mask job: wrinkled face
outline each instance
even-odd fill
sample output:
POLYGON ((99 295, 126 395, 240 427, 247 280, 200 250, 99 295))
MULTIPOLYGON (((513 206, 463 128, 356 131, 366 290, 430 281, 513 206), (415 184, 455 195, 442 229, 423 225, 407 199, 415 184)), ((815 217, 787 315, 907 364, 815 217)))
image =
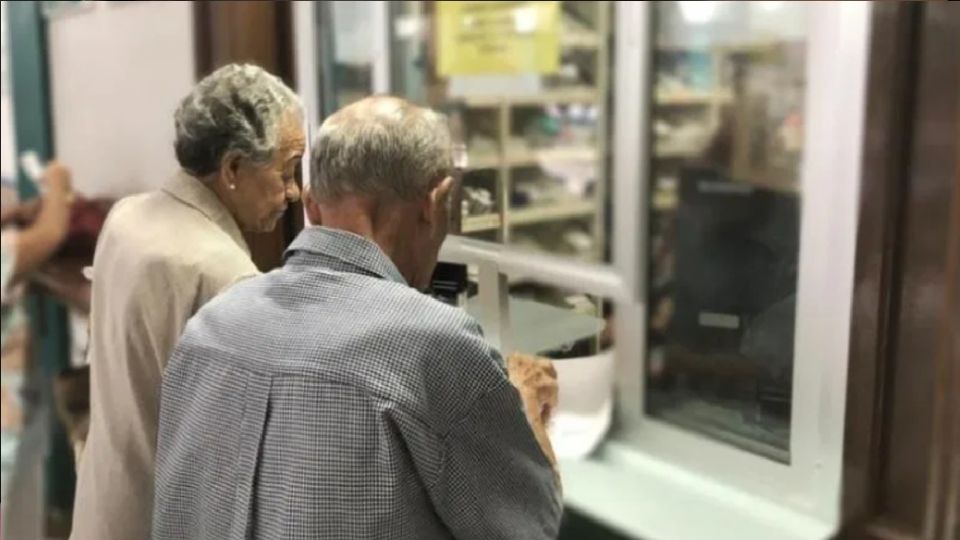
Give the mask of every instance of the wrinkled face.
POLYGON ((286 210, 289 203, 298 201, 300 196, 300 179, 297 173, 305 147, 305 137, 302 126, 298 118, 292 114, 284 117, 280 127, 278 147, 269 163, 256 163, 246 159, 239 159, 234 166, 232 187, 229 188, 229 195, 237 220, 244 231, 253 232, 271 232, 286 210))

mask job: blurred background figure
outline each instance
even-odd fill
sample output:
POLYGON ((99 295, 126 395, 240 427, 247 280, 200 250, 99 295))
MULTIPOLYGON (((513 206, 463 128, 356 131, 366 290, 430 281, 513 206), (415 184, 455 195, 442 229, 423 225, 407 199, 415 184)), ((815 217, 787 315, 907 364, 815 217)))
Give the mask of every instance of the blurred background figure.
POLYGON ((17 469, 18 457, 41 450, 22 444, 22 435, 29 424, 43 418, 36 414, 42 394, 35 387, 34 366, 28 354, 29 334, 25 314, 20 304, 24 279, 52 256, 67 236, 70 216, 70 206, 73 197, 69 170, 57 163, 51 163, 44 172, 43 183, 45 188, 42 197, 4 208, 0 214, 2 233, 0 240, 0 295, 2 306, 2 333, 0 339, 2 387, 0 391, 0 414, 2 418, 2 499, 5 503, 17 495, 9 489, 17 484, 21 471, 17 469))

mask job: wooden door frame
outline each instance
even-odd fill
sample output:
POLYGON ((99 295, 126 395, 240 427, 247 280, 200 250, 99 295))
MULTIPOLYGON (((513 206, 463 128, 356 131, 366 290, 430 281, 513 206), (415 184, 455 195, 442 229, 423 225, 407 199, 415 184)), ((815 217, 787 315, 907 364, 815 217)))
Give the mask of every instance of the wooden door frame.
POLYGON ((900 539, 952 539, 957 534, 960 499, 960 356, 958 352, 960 261, 960 123, 959 57, 960 11, 946 3, 877 3, 873 7, 867 108, 846 410, 842 506, 845 525, 842 538, 900 539), (896 518, 890 504, 891 468, 908 461, 925 462, 923 516, 913 527, 896 518), (929 441, 905 441, 916 447, 891 447, 898 420, 902 431, 904 407, 922 423, 929 416, 929 441), (910 297, 910 285, 931 275, 943 278, 933 285, 945 299, 934 308, 910 297), (903 371, 905 367, 928 371, 930 397, 911 396, 896 386, 916 374, 903 371), (943 246, 941 253, 916 247, 926 241, 943 246), (942 221, 921 222, 926 216, 941 216, 942 221))
MULTIPOLYGON (((198 81, 220 66, 234 62, 257 64, 277 76, 292 88, 296 88, 292 9, 290 1, 194 1, 194 40, 196 75, 198 81)), ((262 272, 281 266, 283 251, 304 226, 302 204, 291 204, 273 233, 244 233, 254 261, 262 272)))

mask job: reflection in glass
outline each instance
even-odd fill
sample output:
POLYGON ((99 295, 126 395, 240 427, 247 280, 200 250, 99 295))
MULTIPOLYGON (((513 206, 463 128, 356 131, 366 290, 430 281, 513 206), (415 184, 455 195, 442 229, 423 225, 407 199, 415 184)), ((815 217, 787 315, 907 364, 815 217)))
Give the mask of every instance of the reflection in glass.
POLYGON ((321 48, 322 76, 321 78, 324 114, 330 114, 338 109, 373 93, 372 79, 373 73, 374 41, 370 35, 370 29, 376 19, 375 11, 377 7, 375 2, 322 2, 317 4, 321 26, 318 32, 321 48))
POLYGON ((583 260, 600 261, 606 256, 607 140, 611 22, 609 2, 428 2, 406 1, 390 3, 393 93, 447 112, 457 133, 468 149, 469 161, 462 188, 462 234, 476 238, 510 243, 583 260))
POLYGON ((789 445, 801 194, 799 177, 802 146, 806 13, 805 3, 765 2, 662 2, 655 6, 654 75, 650 215, 646 397, 646 413, 664 421, 784 461, 789 461, 789 445))

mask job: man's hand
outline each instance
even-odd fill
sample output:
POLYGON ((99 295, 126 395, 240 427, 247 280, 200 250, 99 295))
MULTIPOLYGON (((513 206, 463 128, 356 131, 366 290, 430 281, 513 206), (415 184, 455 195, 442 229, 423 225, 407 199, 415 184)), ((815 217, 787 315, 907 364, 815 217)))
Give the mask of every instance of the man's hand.
POLYGON ((557 404, 558 393, 557 374, 552 362, 548 359, 517 353, 513 353, 507 360, 507 368, 510 380, 518 390, 524 398, 526 403, 529 398, 530 411, 536 421, 541 421, 544 425, 548 424, 551 415, 557 404))
POLYGON ((507 358, 507 369, 510 381, 517 389, 524 405, 526 415, 536 438, 549 461, 556 468, 556 459, 546 429, 553 412, 556 408, 558 399, 558 393, 557 374, 551 360, 518 353, 514 353, 507 358))

